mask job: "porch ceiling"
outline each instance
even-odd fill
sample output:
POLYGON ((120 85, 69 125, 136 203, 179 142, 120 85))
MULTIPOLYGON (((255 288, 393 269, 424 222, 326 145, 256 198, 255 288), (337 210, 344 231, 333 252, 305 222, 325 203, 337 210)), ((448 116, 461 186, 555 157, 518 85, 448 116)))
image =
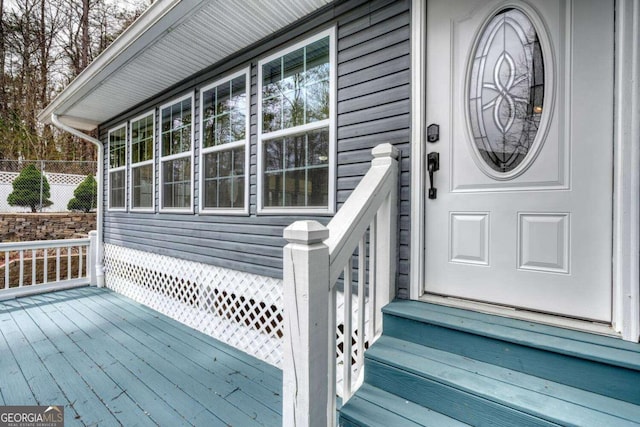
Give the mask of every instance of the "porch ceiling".
POLYGON ((38 119, 44 123, 50 123, 51 113, 59 115, 68 125, 85 130, 89 130, 185 79, 197 72, 262 39, 329 3, 331 0, 248 0, 238 1, 212 0, 207 1, 185 0, 158 0, 130 27, 39 114, 38 119))

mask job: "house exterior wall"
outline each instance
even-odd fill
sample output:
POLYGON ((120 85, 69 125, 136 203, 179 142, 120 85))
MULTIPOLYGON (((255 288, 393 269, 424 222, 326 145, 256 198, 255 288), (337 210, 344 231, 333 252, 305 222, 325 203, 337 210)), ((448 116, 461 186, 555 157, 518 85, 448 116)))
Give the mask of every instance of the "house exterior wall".
MULTIPOLYGON (((152 109, 156 110, 155 179, 155 212, 104 211, 104 237, 105 243, 258 275, 277 278, 282 277, 282 230, 296 220, 315 219, 326 224, 331 216, 269 215, 257 214, 257 150, 258 96, 257 65, 259 60, 288 46, 335 25, 337 54, 337 166, 336 197, 338 210, 367 170, 371 160, 371 149, 381 143, 391 143, 401 150, 401 168, 399 200, 398 296, 408 296, 409 276, 410 148, 410 1, 356 1, 338 2, 262 43, 236 54, 222 64, 215 64, 177 87, 169 89, 131 111, 100 126, 100 137, 105 143, 105 167, 104 182, 108 183, 108 131, 152 109), (251 74, 250 95, 250 196, 249 215, 201 215, 198 210, 200 181, 199 170, 199 89, 209 83, 248 66, 251 74), (159 141, 159 106, 188 93, 194 94, 194 163, 193 213, 168 213, 159 211, 160 162, 159 141)), ((108 189, 103 196, 108 207, 108 189)))

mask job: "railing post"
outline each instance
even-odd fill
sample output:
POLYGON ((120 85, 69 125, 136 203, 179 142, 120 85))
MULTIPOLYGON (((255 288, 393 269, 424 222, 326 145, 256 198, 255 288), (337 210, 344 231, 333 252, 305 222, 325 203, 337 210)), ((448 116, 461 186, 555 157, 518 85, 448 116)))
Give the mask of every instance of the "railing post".
POLYGON ((315 221, 297 221, 284 230, 284 238, 289 242, 283 249, 284 281, 284 316, 283 375, 283 426, 292 427, 327 427, 336 414, 328 414, 329 399, 336 397, 328 395, 329 386, 327 382, 335 380, 328 377, 330 356, 329 349, 328 316, 330 296, 329 289, 329 249, 323 242, 329 235, 329 229, 315 221))
POLYGON ((380 144, 372 150, 373 159, 372 166, 381 165, 390 165, 392 176, 396 178, 392 180, 392 185, 388 196, 382 204, 376 216, 376 269, 375 276, 376 290, 374 315, 375 319, 374 324, 376 329, 373 335, 378 336, 382 330, 382 308, 395 297, 395 284, 397 249, 396 243, 397 231, 397 186, 399 150, 390 144, 380 144))
POLYGON ((91 286, 97 286, 97 277, 96 266, 98 245, 97 230, 93 230, 89 232, 90 245, 89 243, 89 263, 88 267, 90 283, 91 286))

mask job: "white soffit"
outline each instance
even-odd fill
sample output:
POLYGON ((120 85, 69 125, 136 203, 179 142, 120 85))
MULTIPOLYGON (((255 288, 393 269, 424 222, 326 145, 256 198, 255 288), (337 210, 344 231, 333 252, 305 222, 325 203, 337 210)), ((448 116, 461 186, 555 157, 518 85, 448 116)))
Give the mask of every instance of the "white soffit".
POLYGON ((184 0, 157 0, 150 8, 41 112, 38 119, 49 124, 51 114, 57 114, 68 124, 84 130, 89 130, 163 91, 207 67, 291 24, 327 4, 332 0, 210 0, 206 1, 184 0))

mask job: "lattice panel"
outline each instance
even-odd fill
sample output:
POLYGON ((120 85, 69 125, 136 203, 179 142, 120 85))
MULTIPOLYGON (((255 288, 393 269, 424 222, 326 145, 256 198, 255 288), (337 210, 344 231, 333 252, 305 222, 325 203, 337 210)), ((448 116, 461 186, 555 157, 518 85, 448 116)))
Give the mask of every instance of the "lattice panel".
POLYGON ((84 175, 64 174, 58 173, 54 173, 44 172, 50 185, 56 184, 65 185, 70 185, 77 186, 88 176, 84 175))
POLYGON ((20 173, 6 172, 0 172, 0 184, 12 184, 15 179, 19 174, 20 173))
POLYGON ((105 243, 105 278, 108 287, 185 324, 280 368, 282 359, 281 337, 283 332, 282 295, 283 289, 281 280, 256 275, 121 247, 105 243))
MULTIPOLYGON (((283 316, 282 299, 283 286, 281 280, 145 252, 105 243, 105 263, 106 283, 108 287, 189 326, 278 367, 282 365, 283 316)), ((336 352, 337 395, 342 396, 344 332, 344 294, 337 291, 336 300, 337 345, 336 352)), ((358 357, 358 341, 365 338, 365 349, 370 341, 368 336, 369 306, 367 302, 365 314, 365 331, 352 330, 351 366, 352 370, 352 388, 359 381, 362 367, 358 357)), ((358 308, 355 294, 352 298, 352 324, 356 324, 358 308)))

